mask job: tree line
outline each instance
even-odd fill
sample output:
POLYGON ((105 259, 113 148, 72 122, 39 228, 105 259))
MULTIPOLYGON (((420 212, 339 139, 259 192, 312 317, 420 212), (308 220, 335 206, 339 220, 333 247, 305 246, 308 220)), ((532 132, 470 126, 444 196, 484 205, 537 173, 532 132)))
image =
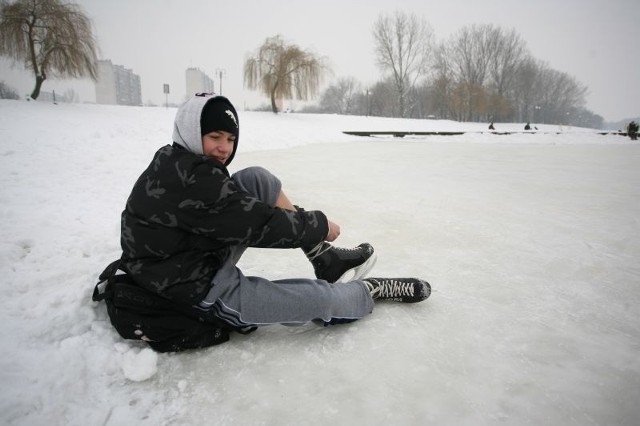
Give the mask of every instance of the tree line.
MULTIPOLYGON (((442 42, 436 42, 432 28, 425 18, 399 11, 392 14, 381 14, 373 25, 374 55, 382 77, 373 85, 365 86, 352 77, 341 77, 320 93, 318 105, 305 108, 310 112, 317 112, 411 118, 438 118, 462 121, 513 121, 602 127, 603 118, 584 108, 588 88, 566 73, 552 69, 548 64, 534 58, 517 32, 490 25, 475 24, 464 27, 442 42)), ((36 99, 45 80, 50 76, 78 78, 87 76, 95 80, 97 76, 97 48, 90 21, 78 5, 60 0, 0 0, 0 52, 34 72, 35 84, 30 97, 36 99)), ((277 113, 280 107, 277 101, 294 98, 306 100, 317 97, 323 76, 329 72, 326 59, 287 42, 281 36, 269 37, 244 64, 244 83, 249 89, 258 90, 270 98, 272 111, 277 113)), ((2 96, 15 96, 3 83, 0 87, 2 96)))
POLYGON ((492 25, 475 24, 464 27, 440 43, 435 43, 430 25, 422 19, 400 12, 392 16, 381 16, 373 27, 376 58, 384 77, 371 87, 364 88, 352 77, 343 78, 328 88, 321 96, 319 110, 330 112, 412 118, 434 117, 461 121, 486 122, 496 121, 578 125, 588 127, 602 127, 603 118, 584 108, 588 87, 566 73, 552 69, 548 64, 531 56, 525 42, 515 30, 508 30, 492 25))
MULTIPOLYGON (((304 111, 344 114, 410 118, 437 118, 479 122, 507 121, 573 125, 600 128, 603 123, 603 118, 585 108, 585 98, 589 88, 566 73, 552 69, 548 64, 531 56, 525 42, 515 30, 508 30, 489 24, 475 24, 464 27, 442 42, 436 42, 432 28, 427 21, 412 14, 398 12, 394 14, 380 15, 373 26, 374 54, 383 78, 371 86, 365 86, 353 77, 340 77, 320 94, 318 105, 305 107, 304 111)), ((306 100, 318 85, 318 77, 325 66, 322 59, 295 46, 286 44, 279 35, 267 40, 263 46, 270 46, 271 57, 265 57, 260 52, 245 63, 245 84, 254 89, 258 88, 272 99, 272 111, 277 112, 275 100, 278 96, 287 99, 296 98, 306 100), (283 92, 264 88, 282 87, 282 83, 294 91, 283 92), (280 46, 281 55, 275 54, 274 45, 280 46), (292 96, 300 92, 305 96, 292 96)))

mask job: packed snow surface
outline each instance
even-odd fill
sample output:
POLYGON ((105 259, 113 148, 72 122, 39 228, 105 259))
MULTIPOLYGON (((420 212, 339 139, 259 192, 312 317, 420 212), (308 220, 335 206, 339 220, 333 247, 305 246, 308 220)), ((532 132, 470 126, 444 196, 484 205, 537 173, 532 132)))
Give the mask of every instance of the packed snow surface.
MULTIPOLYGON (((286 192, 296 204, 323 211, 343 228, 337 244, 348 247, 368 240, 379 254, 373 276, 417 276, 432 283, 433 295, 421 304, 378 303, 372 315, 352 324, 332 327, 265 327, 248 336, 237 335, 221 346, 178 354, 156 354, 140 342, 123 341, 110 326, 104 305, 90 301, 93 287, 101 270, 119 255, 119 216, 133 183, 159 147, 170 142, 175 109, 0 101, 0 346, 0 425, 483 425, 636 425, 640 410, 640 144, 618 135, 602 135, 593 130, 539 125, 540 133, 501 135, 484 132, 488 125, 436 120, 408 120, 342 116, 240 112, 240 148, 230 170, 262 164, 281 178, 286 192), (396 138, 347 136, 343 130, 424 131, 473 131, 465 135, 396 138)), ((245 273, 275 279, 295 276, 312 277, 312 268, 299 250, 251 250, 240 262, 245 273)), ((521 131, 525 123, 496 123, 497 130, 521 131)))

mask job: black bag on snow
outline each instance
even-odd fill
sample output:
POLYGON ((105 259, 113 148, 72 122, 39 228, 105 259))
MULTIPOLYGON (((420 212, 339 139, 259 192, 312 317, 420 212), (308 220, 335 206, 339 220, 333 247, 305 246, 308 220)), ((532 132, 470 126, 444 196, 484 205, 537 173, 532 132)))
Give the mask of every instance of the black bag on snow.
POLYGON ((221 322, 214 322, 201 318, 195 309, 179 305, 134 284, 128 274, 124 273, 119 274, 121 260, 119 259, 108 266, 100 275, 92 296, 93 301, 105 300, 110 321, 122 338, 145 341, 154 350, 160 352, 176 352, 189 349, 202 348, 223 343, 229 340, 229 332, 236 329, 221 322), (106 282, 101 291, 100 286, 106 282))

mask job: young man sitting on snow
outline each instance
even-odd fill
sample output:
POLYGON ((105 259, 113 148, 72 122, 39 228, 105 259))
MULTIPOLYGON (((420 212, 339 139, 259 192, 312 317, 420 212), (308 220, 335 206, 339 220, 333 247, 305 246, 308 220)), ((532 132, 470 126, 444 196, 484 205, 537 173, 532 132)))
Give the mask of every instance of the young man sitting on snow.
POLYGON ((237 152, 239 137, 239 119, 235 109, 227 98, 199 93, 187 101, 178 109, 174 123, 173 144, 160 148, 149 165, 136 182, 122 214, 121 243, 123 252, 119 267, 128 274, 133 284, 181 306, 194 309, 201 321, 221 322, 235 329, 271 324, 299 324, 315 321, 326 325, 354 321, 373 311, 374 299, 411 303, 422 301, 430 295, 430 285, 425 281, 413 278, 364 278, 375 262, 374 250, 367 242, 351 249, 338 248, 330 244, 340 236, 340 227, 328 219, 321 211, 305 210, 292 204, 283 191, 280 180, 265 169, 257 167, 243 169, 231 176, 227 169, 237 152), (246 277, 236 264, 247 247, 276 248, 301 248, 313 265, 316 279, 296 278, 272 281, 261 277, 246 277))

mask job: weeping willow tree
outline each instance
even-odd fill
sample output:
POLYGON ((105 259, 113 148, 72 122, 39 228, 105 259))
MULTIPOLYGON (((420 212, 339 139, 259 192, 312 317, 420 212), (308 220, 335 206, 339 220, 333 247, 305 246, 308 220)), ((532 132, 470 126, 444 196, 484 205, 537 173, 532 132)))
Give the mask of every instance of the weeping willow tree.
POLYGON ((295 45, 286 44, 280 35, 265 39, 265 43, 259 48, 254 56, 247 59, 244 65, 244 76, 245 86, 252 90, 258 90, 271 99, 271 108, 274 113, 278 113, 277 99, 294 99, 307 100, 317 94, 324 72, 328 70, 321 59, 295 45))
POLYGON ((26 69, 33 71, 35 78, 35 86, 30 98, 36 99, 39 95, 42 84, 48 77, 71 78, 89 77, 97 80, 97 65, 96 44, 90 22, 78 5, 71 3, 63 3, 59 0, 18 0, 12 3, 2 0, 0 4, 0 54, 7 56, 17 62, 22 62, 26 69))

